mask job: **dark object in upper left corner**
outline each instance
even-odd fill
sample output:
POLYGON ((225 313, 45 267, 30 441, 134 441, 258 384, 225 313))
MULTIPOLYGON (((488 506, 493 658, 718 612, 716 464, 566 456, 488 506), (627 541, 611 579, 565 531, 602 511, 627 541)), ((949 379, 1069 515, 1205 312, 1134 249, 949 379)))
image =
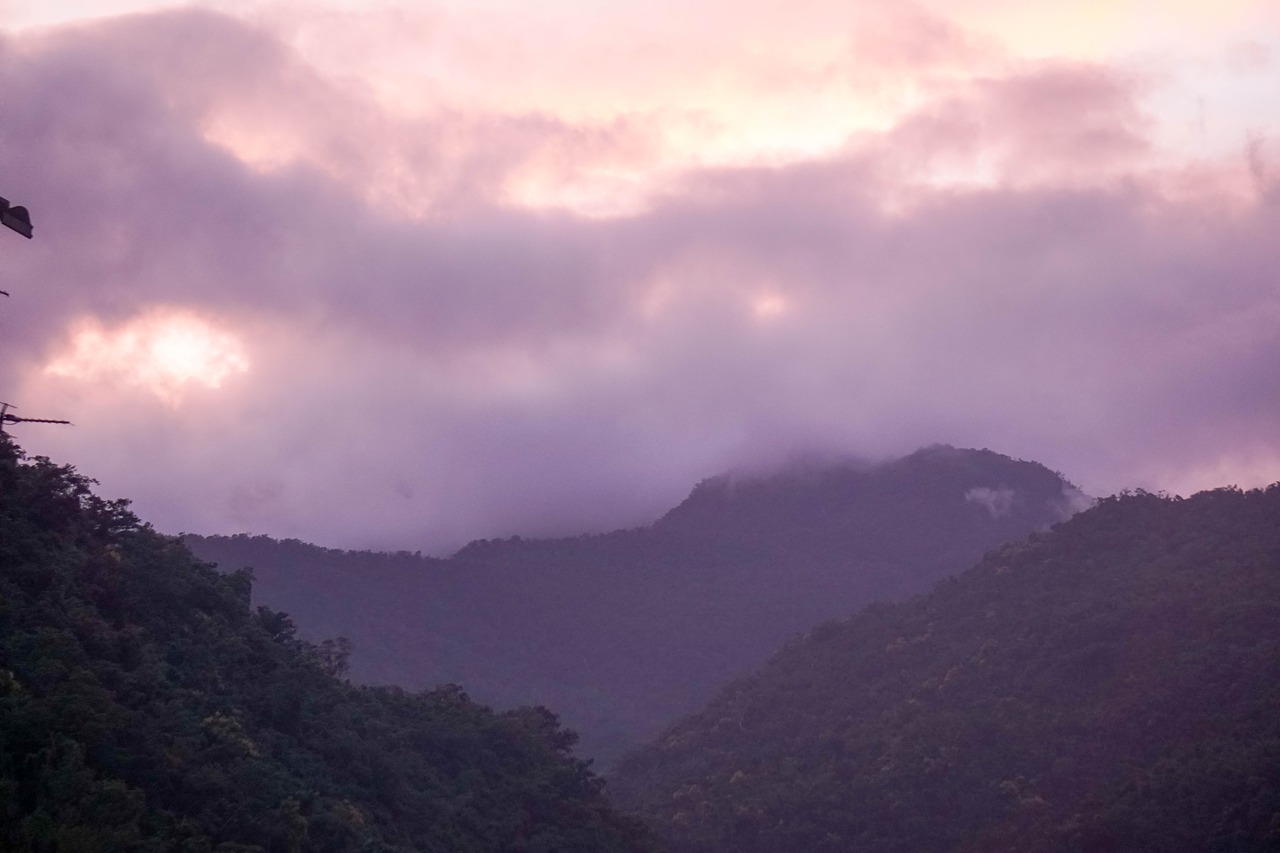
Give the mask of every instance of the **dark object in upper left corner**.
POLYGON ((29 239, 33 237, 33 229, 28 210, 22 206, 11 206, 7 200, 0 196, 0 223, 29 239))

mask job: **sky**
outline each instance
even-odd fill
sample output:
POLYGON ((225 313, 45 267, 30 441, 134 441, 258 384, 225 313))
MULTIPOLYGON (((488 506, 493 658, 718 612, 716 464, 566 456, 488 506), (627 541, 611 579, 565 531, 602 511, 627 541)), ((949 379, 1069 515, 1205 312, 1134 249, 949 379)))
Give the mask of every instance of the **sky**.
POLYGON ((1233 483, 1248 488, 1280 480, 1280 5, 1272 0, 919 0, 706 0, 542 0, 154 2, 150 0, 0 1, 0 195, 31 210, 35 239, 0 232, 0 396, 22 416, 71 419, 75 427, 13 425, 24 449, 75 466, 164 532, 262 533, 332 546, 450 552, 473 538, 575 534, 650 523, 706 476, 818 457, 886 458, 939 442, 1041 461, 1095 496, 1133 487, 1182 494, 1233 483))

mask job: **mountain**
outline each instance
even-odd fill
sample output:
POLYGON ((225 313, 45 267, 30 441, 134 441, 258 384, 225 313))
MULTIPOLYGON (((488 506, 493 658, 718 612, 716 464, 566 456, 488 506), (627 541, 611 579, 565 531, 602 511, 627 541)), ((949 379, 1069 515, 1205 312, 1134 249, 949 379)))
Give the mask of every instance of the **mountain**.
POLYGON ((569 753, 574 740, 543 707, 494 714, 454 686, 415 695, 396 688, 357 687, 339 678, 348 650, 341 641, 303 642, 286 614, 251 606, 249 573, 222 574, 198 560, 176 539, 158 535, 119 502, 94 497, 87 480, 42 458, 28 461, 0 431, 0 851, 77 851, 326 851, 495 851, 642 851, 651 849, 638 825, 608 809, 597 778, 569 753))
POLYGON ((458 682, 483 701, 496 705, 547 704, 582 736, 582 752, 606 763, 708 700, 717 686, 756 665, 797 633, 870 602, 922 591, 937 579, 970 566, 988 549, 1059 521, 1077 507, 1080 493, 1050 469, 995 453, 936 446, 879 466, 849 462, 794 467, 768 476, 717 477, 699 484, 685 501, 649 527, 575 538, 479 540, 445 560, 403 553, 342 552, 263 537, 186 537, 194 552, 227 568, 254 567, 256 600, 292 613, 308 637, 343 636, 353 640, 352 675, 360 681, 418 688, 458 682))
POLYGON ((921 851, 1259 851, 1280 849, 1280 488, 1261 491, 1215 490, 1185 500, 1140 493, 1112 497, 1047 532, 995 550, 969 572, 940 582, 931 592, 898 604, 873 604, 847 620, 826 623, 785 647, 754 673, 725 686, 711 703, 620 762, 609 786, 616 803, 644 814, 678 853, 761 853, 785 850, 914 853, 921 851))

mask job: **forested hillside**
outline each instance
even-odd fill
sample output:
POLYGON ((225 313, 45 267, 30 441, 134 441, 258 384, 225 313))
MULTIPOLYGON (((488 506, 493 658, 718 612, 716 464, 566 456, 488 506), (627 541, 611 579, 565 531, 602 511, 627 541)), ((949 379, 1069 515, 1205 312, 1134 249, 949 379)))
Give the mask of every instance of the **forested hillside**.
POLYGON ((227 569, 255 568, 257 601, 291 612, 309 637, 348 636, 354 641, 353 678, 423 688, 442 682, 461 682, 481 700, 503 706, 532 703, 553 706, 582 737, 582 753, 606 762, 709 699, 718 685, 762 662, 785 641, 823 620, 847 614, 867 603, 922 591, 939 578, 971 566, 987 550, 1068 516, 1082 496, 1048 468, 995 453, 938 446, 882 465, 843 463, 794 468, 771 476, 713 478, 696 487, 688 499, 650 527, 592 536, 550 540, 505 539, 476 541, 445 561, 415 555, 342 552, 260 537, 187 537, 193 551, 227 569))
POLYGON ((995 551, 973 569, 904 604, 876 604, 844 621, 826 623, 780 651, 760 670, 725 687, 705 709, 670 728, 652 745, 623 760, 609 786, 618 803, 642 811, 680 853, 775 853, 782 850, 918 853, 922 851, 1272 851, 1280 849, 1280 484, 1263 491, 1215 490, 1182 501, 1143 493, 1112 497, 1051 531, 995 551))
POLYGON ((398 689, 354 687, 338 677, 346 664, 343 642, 304 643, 287 615, 265 608, 251 609, 248 573, 222 574, 194 558, 178 539, 157 535, 121 502, 96 498, 83 478, 44 459, 28 461, 0 432, 0 851, 81 851, 529 851, 641 851, 649 848, 636 824, 608 810, 595 777, 569 753, 574 740, 545 709, 526 708, 498 715, 472 701, 456 686, 416 695, 398 689))

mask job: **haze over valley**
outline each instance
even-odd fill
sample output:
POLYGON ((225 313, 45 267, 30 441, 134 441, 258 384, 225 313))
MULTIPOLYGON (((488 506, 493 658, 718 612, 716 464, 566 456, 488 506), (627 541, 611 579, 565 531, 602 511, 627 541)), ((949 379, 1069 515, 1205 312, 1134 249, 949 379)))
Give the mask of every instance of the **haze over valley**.
POLYGON ((896 853, 1270 851, 1280 848, 1280 7, 1272 0, 1028 0, 705 0, 544 0, 49 0, 0 8, 0 851, 188 853, 896 853))
POLYGON ((543 540, 513 538, 473 541, 446 561, 405 553, 340 552, 264 537, 185 537, 193 552, 229 571, 252 567, 255 603, 293 614, 308 640, 345 637, 354 643, 350 673, 356 680, 418 688, 460 683, 477 699, 500 708, 545 704, 582 738, 577 751, 604 768, 710 698, 716 686, 758 665, 785 642, 827 619, 845 616, 873 601, 901 599, 968 567, 991 548, 1048 527, 1088 504, 1078 489, 1041 465, 982 451, 937 446, 882 465, 829 461, 765 475, 712 478, 651 525, 599 535, 543 540))

